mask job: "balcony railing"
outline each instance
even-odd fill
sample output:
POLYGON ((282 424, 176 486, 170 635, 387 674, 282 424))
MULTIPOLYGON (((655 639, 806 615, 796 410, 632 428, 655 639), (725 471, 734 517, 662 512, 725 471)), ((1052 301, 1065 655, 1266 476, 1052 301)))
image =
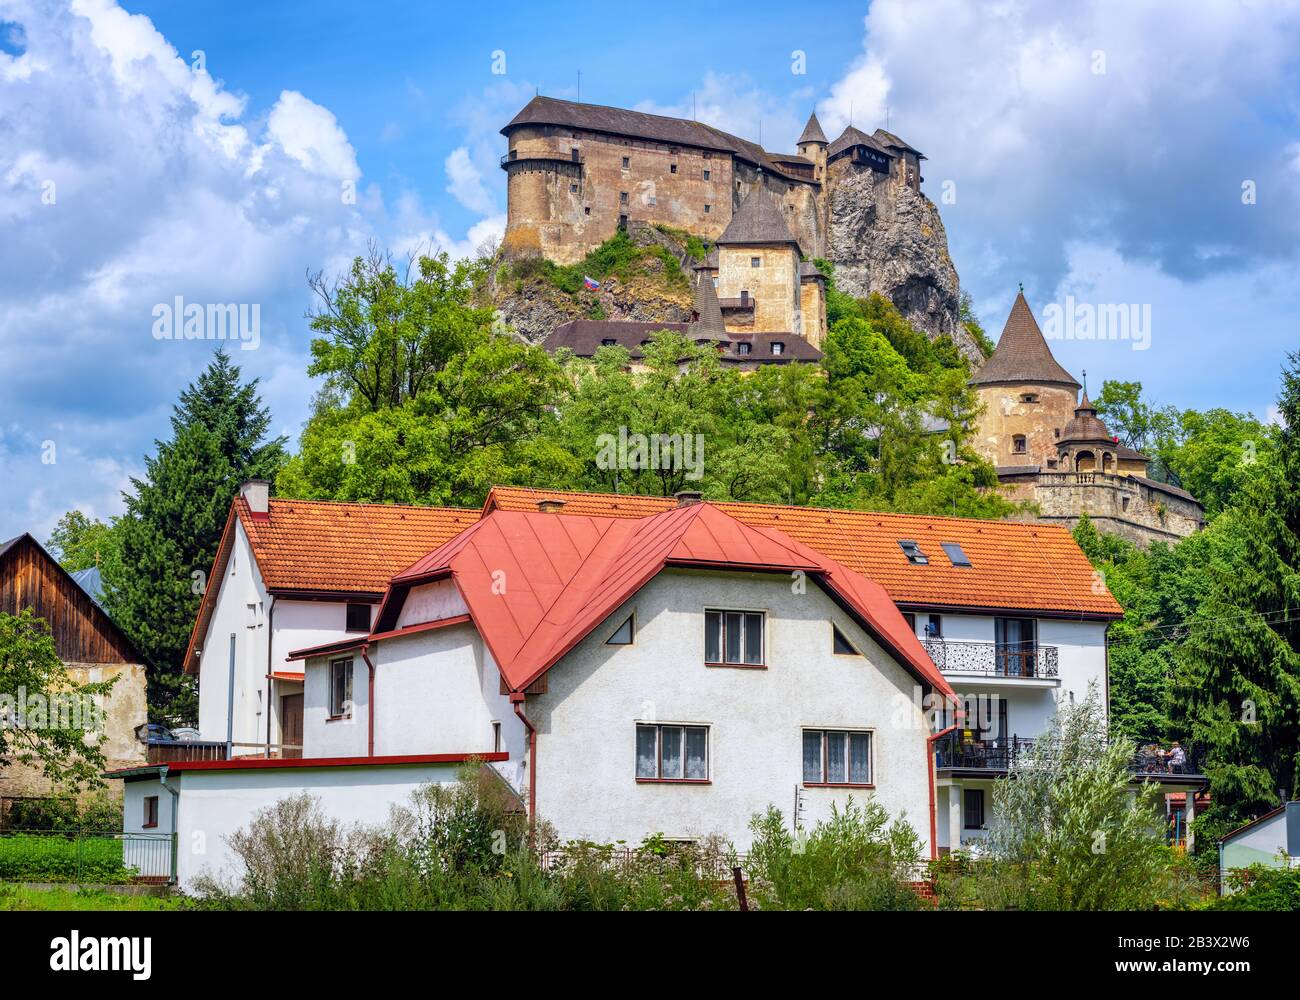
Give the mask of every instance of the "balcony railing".
MULTIPOLYGON (((1042 740, 1014 735, 995 739, 964 739, 959 730, 936 742, 936 767, 941 770, 962 770, 1004 773, 1010 770, 1013 763, 1042 740)), ((1168 779, 1180 777, 1203 778, 1199 755, 1190 748, 1161 744, 1151 741, 1140 741, 1137 750, 1129 762, 1129 770, 1137 778, 1168 779)))
POLYGON ((1002 645, 984 642, 949 641, 940 639, 926 639, 923 644, 934 663, 943 672, 984 675, 995 677, 1056 679, 1059 671, 1058 647, 1032 644, 1002 645))

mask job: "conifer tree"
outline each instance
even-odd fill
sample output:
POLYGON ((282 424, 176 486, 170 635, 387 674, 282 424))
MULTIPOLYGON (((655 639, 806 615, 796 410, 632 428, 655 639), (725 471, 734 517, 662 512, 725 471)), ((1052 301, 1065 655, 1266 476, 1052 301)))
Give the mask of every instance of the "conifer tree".
POLYGON ((132 480, 133 492, 124 494, 127 510, 115 526, 119 546, 103 569, 106 608, 142 652, 149 672, 149 707, 155 721, 193 721, 198 705, 192 685, 181 674, 183 656, 232 499, 241 483, 249 478, 273 478, 284 460, 284 438, 266 440, 271 418, 257 392, 258 379, 241 383, 241 371, 221 349, 200 376, 180 394, 171 419, 171 440, 155 440, 156 454, 146 458, 146 477, 132 480))
POLYGON ((1274 460, 1249 481, 1236 508, 1224 512, 1210 529, 1209 593, 1190 624, 1188 637, 1181 648, 1175 686, 1174 720, 1206 754, 1205 770, 1211 779, 1212 807, 1198 819, 1198 843, 1208 844, 1227 829, 1278 804, 1279 793, 1294 798, 1300 791, 1300 354, 1296 352, 1284 371, 1280 407, 1285 426, 1279 432, 1274 460))

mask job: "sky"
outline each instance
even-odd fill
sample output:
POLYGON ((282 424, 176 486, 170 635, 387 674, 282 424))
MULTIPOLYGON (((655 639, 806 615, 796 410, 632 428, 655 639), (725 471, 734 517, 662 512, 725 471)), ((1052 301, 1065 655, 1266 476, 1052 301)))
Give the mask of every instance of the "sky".
POLYGON ((371 240, 401 256, 414 249, 466 254, 500 236, 506 216, 501 127, 536 93, 697 118, 779 150, 789 150, 812 109, 832 138, 847 125, 886 126, 926 153, 924 191, 939 204, 958 274, 989 334, 997 337, 1019 285, 1039 316, 1132 313, 1129 337, 1084 340, 1082 321, 1049 330, 1059 362, 1094 388, 1107 378, 1140 381, 1154 402, 1201 409, 1219 406, 1271 418, 1284 356, 1300 347, 1300 0, 1160 3, 876 0, 872 3, 661 3, 600 9, 541 3, 459 4, 107 0, 0 0, 0 519, 0 539, 28 530, 43 540, 65 510, 112 518, 157 438, 167 438, 176 394, 202 370, 217 345, 209 340, 164 339, 175 303, 237 303, 258 320, 257 336, 232 351, 247 376, 258 377, 277 432, 296 440, 317 386, 307 377, 309 272, 339 273, 371 240))

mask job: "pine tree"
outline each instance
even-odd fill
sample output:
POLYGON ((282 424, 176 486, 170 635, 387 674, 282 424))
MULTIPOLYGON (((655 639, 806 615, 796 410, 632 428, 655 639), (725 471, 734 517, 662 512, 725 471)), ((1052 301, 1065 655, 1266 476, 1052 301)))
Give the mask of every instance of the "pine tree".
POLYGON ((155 440, 156 454, 146 458, 146 477, 132 480, 133 492, 124 494, 127 510, 116 526, 118 548, 103 569, 106 608, 142 652, 149 672, 149 703, 151 714, 158 720, 193 721, 197 710, 196 694, 181 672, 184 652, 232 500, 241 482, 251 478, 272 479, 284 460, 284 438, 265 441, 271 418, 257 392, 258 379, 241 384, 241 371, 221 349, 197 379, 181 393, 171 419, 172 438, 167 441, 155 440))
POLYGON ((1279 792, 1293 798, 1300 792, 1300 352, 1296 352, 1284 371, 1280 405, 1284 426, 1267 467, 1250 480, 1237 507, 1224 512, 1210 529, 1209 593, 1190 626, 1188 638, 1180 650, 1175 687, 1175 720, 1206 753, 1205 771, 1211 779, 1212 807, 1199 819, 1198 843, 1207 843, 1233 825, 1276 806, 1279 792))

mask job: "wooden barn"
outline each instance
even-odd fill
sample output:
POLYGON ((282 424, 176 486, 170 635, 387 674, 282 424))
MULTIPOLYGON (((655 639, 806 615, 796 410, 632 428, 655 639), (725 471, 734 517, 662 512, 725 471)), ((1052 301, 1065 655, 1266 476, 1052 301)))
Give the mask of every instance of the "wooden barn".
MULTIPOLYGON (((103 704, 108 738, 103 748, 111 768, 143 763, 144 747, 136 737, 136 728, 147 722, 146 677, 141 655, 98 603, 29 533, 0 544, 0 612, 15 614, 28 608, 48 622, 59 655, 75 682, 84 683, 119 678, 103 704)), ((51 788, 39 771, 15 764, 0 770, 0 819, 11 799, 41 797, 61 792, 51 788)))

